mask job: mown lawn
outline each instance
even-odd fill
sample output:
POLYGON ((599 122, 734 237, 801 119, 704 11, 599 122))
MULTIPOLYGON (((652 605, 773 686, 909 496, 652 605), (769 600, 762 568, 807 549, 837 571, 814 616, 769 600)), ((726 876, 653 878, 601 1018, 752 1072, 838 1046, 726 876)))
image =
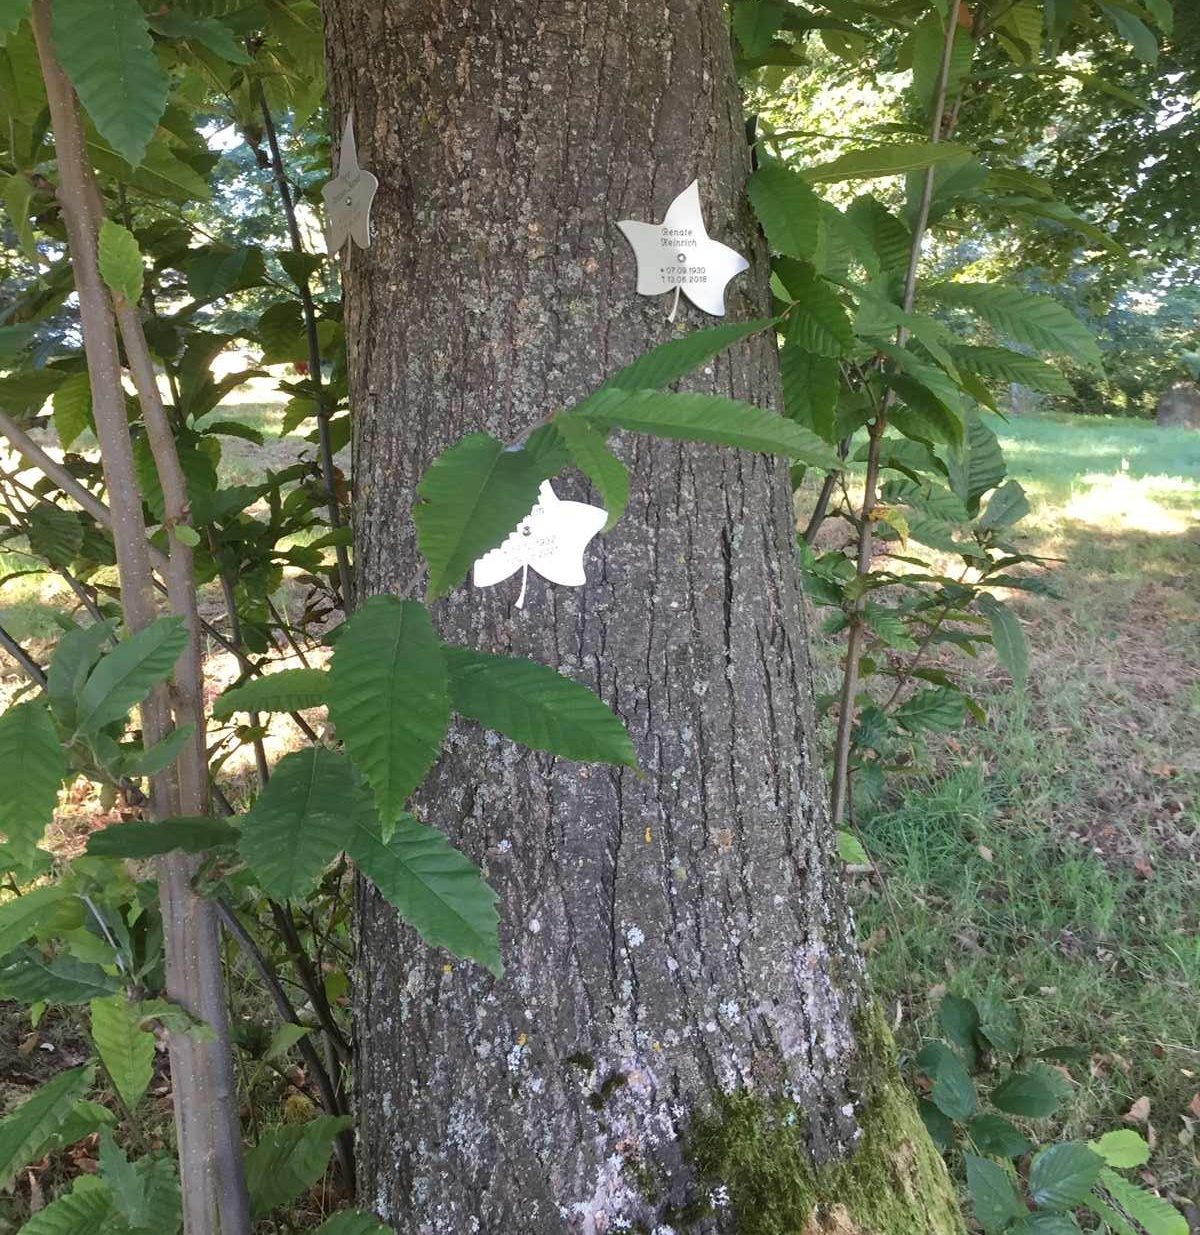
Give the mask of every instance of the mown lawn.
POLYGON ((924 774, 895 786, 887 802, 857 824, 879 874, 855 887, 859 926, 878 990, 900 1022, 899 1041, 909 1051, 935 1030, 933 1013, 943 988, 967 995, 989 990, 1017 1004, 1036 1049, 1062 1043, 1086 1046, 1092 1055, 1067 1110, 1067 1134, 1087 1136, 1117 1125, 1136 1099, 1148 1096, 1156 1149, 1149 1168, 1161 1185, 1200 1206, 1200 1202, 1200 1050, 1200 433, 1103 418, 1030 416, 994 423, 1013 473, 1029 490, 1034 511, 1023 526, 1025 547, 1061 559, 1049 567, 1062 599, 1014 596, 1032 647, 1029 687, 1017 694, 989 656, 971 667, 970 677, 989 719, 943 743, 924 774))

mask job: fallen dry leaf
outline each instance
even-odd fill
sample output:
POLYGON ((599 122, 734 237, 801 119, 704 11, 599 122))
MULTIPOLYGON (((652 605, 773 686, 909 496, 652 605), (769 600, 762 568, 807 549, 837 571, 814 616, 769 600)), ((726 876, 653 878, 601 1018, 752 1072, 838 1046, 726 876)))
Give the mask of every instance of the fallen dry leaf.
POLYGON ((1148 1096, 1143 1095, 1136 1100, 1122 1117, 1122 1121, 1128 1123, 1147 1123, 1150 1112, 1150 1100, 1148 1096))

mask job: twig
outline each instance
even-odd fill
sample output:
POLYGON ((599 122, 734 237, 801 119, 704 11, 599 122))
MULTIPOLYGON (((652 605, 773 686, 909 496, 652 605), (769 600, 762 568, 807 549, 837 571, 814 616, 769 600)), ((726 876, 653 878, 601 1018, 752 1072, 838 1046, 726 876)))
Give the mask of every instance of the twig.
POLYGON ((47 678, 45 673, 32 657, 4 627, 0 625, 0 645, 15 660, 26 676, 44 690, 47 685, 47 678))

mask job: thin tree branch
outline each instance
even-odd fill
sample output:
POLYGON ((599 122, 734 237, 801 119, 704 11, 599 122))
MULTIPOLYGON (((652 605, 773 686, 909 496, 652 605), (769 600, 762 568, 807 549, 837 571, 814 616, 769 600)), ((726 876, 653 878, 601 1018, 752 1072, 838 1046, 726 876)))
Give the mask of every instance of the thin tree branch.
POLYGON ((44 690, 47 685, 47 678, 45 673, 33 658, 4 627, 0 625, 0 647, 4 648, 30 680, 44 690))

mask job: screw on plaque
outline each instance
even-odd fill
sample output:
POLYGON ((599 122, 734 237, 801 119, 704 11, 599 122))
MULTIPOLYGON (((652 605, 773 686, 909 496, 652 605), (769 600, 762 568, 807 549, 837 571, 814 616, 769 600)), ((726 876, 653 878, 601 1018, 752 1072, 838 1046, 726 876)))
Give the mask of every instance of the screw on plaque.
POLYGON ((340 146, 337 175, 326 184, 322 191, 327 216, 326 233, 327 250, 331 255, 339 252, 349 239, 365 250, 371 243, 370 211, 379 182, 372 173, 361 168, 358 161, 352 111, 347 117, 340 146))

